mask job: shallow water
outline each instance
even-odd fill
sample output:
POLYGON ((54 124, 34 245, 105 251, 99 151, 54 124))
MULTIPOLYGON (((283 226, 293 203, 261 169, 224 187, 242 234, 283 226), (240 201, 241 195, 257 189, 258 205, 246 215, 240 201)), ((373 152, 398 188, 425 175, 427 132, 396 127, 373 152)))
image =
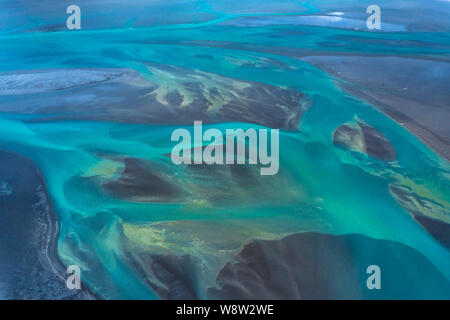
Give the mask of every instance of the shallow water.
MULTIPOLYGON (((177 125, 156 125, 106 121, 78 120, 74 117, 61 122, 51 117, 64 115, 65 105, 73 102, 71 92, 82 92, 84 98, 78 102, 80 117, 87 118, 94 113, 102 95, 101 87, 87 85, 82 88, 72 88, 71 84, 90 80, 73 78, 65 90, 61 89, 60 79, 54 75, 54 90, 44 87, 44 91, 16 92, 0 89, 0 106, 4 112, 0 116, 0 149, 18 152, 32 159, 43 171, 52 200, 61 225, 58 252, 65 265, 78 264, 83 270, 83 280, 93 291, 106 298, 121 298, 154 299, 158 296, 144 283, 126 257, 122 236, 124 225, 127 236, 140 238, 132 226, 158 226, 158 222, 165 223, 185 221, 233 221, 245 227, 254 226, 243 239, 241 246, 252 239, 279 238, 289 233, 311 231, 339 234, 358 233, 372 237, 400 242, 417 250, 430 260, 445 277, 450 280, 450 252, 420 226, 389 192, 389 183, 407 184, 415 192, 443 206, 440 220, 450 223, 450 165, 402 127, 365 102, 342 92, 328 74, 294 57, 316 54, 338 54, 403 55, 410 58, 425 57, 447 61, 450 53, 450 34, 445 32, 421 32, 381 33, 302 25, 278 25, 268 17, 260 26, 244 27, 222 24, 223 18, 207 23, 89 31, 9 34, 1 36, 0 69, 11 73, 17 70, 96 68, 126 68, 135 70, 146 80, 173 85, 172 79, 159 77, 148 64, 168 65, 225 76, 231 78, 293 88, 307 95, 313 104, 301 119, 299 131, 280 131, 280 171, 283 175, 283 189, 273 190, 277 202, 265 194, 247 199, 244 206, 239 196, 233 194, 225 203, 206 206, 190 200, 179 203, 144 203, 115 198, 100 188, 98 182, 117 178, 123 168, 122 161, 101 156, 105 154, 150 160, 170 169, 170 158, 164 156, 174 147, 169 137, 177 125), (388 163, 346 151, 335 146, 332 141, 332 133, 338 127, 356 116, 383 133, 397 150, 397 162, 388 163), (51 112, 40 112, 50 100, 55 106, 51 112)), ((215 260, 210 257, 215 255, 200 246, 189 249, 202 257, 211 278, 225 260, 238 252, 238 248, 215 260)), ((256 127, 245 123, 220 123, 207 126, 220 129, 256 127)), ((178 240, 179 252, 188 251, 183 246, 190 234, 180 234, 178 240)), ((199 280, 199 286, 212 286, 211 279, 199 280)), ((213 181, 203 181, 205 188, 215 188, 213 181)), ((207 243, 216 240, 206 237, 201 240, 207 243)), ((0 87, 7 86, 12 84, 5 80, 0 87)), ((128 108, 133 109, 133 102, 130 98, 128 108)), ((231 227, 228 231, 231 235, 237 231, 231 227)))

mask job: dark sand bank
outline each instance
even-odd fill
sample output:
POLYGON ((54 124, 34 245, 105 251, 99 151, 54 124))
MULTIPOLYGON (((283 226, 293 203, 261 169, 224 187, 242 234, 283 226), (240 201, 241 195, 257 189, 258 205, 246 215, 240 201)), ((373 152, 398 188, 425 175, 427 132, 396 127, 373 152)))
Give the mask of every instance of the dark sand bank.
POLYGON ((388 161, 392 161, 396 160, 396 152, 394 148, 387 138, 382 133, 358 119, 354 119, 353 121, 345 123, 336 129, 333 134, 333 143, 343 148, 358 151, 377 159, 388 161))
POLYGON ((228 206, 236 203, 252 205, 255 198, 263 194, 265 195, 264 202, 270 203, 285 203, 295 201, 299 194, 294 190, 288 192, 284 191, 295 183, 289 175, 282 169, 276 176, 260 176, 262 165, 204 164, 195 164, 176 166, 170 159, 159 162, 127 157, 118 160, 123 161, 124 168, 120 175, 109 180, 96 182, 111 196, 131 202, 152 203, 179 203, 200 202, 214 206, 228 206))
POLYGON ((145 253, 135 254, 128 252, 127 257, 131 262, 133 268, 143 277, 143 281, 157 294, 159 298, 167 300, 195 300, 199 299, 195 288, 197 279, 199 272, 198 268, 200 263, 197 259, 189 255, 180 256, 145 253))
MULTIPOLYGON (((124 237, 125 257, 147 285, 162 299, 216 299, 221 300, 234 299, 238 300, 257 299, 286 299, 290 300, 305 299, 448 299, 450 295, 450 284, 440 272, 421 253, 410 247, 397 242, 372 238, 359 234, 335 235, 312 232, 290 234, 282 239, 270 240, 256 240, 250 241, 234 254, 224 260, 217 255, 219 266, 211 282, 205 278, 212 270, 205 269, 204 260, 207 256, 193 254, 188 250, 179 254, 151 244, 143 247, 124 237), (373 264, 381 268, 381 290, 368 290, 367 285, 367 268, 373 264)), ((219 248, 215 247, 215 253, 222 250, 229 250, 235 238, 230 236, 231 242, 219 248)), ((220 227, 210 233, 221 234, 220 227)))
POLYGON ((450 284, 438 270, 421 254, 415 250, 402 244, 385 240, 379 240, 360 235, 332 235, 313 233, 292 234, 280 240, 257 240, 245 246, 240 253, 219 272, 217 279, 219 288, 209 288, 208 298, 217 299, 414 299, 427 299, 431 298, 448 299, 450 295, 450 284), (381 270, 381 290, 369 290, 366 285, 367 276, 366 270, 369 265, 378 265, 381 270))
POLYGON ((396 200, 420 225, 438 241, 447 248, 450 248, 450 226, 448 216, 448 211, 447 206, 443 203, 438 202, 434 199, 418 195, 418 194, 414 192, 407 186, 399 184, 390 184, 390 192, 396 200))
POLYGON ((450 63, 438 61, 400 57, 337 56, 312 56, 301 59, 312 64, 341 80, 339 84, 344 90, 373 104, 390 117, 402 125, 446 159, 450 160, 450 127, 448 123, 450 116, 450 63))
POLYGON ((0 299, 90 299, 94 297, 83 286, 81 290, 68 290, 65 282, 67 277, 65 268, 60 261, 57 255, 56 248, 59 227, 49 199, 41 173, 29 160, 15 154, 0 151, 0 284, 0 299))
POLYGON ((145 80, 138 72, 127 69, 73 69, 28 71, 0 73, 0 112, 10 112, 28 114, 38 114, 43 116, 32 121, 65 120, 90 120, 153 124, 190 124, 200 120, 206 123, 239 122, 255 123, 269 127, 296 131, 302 115, 311 105, 310 100, 302 93, 291 88, 282 88, 261 83, 245 81, 190 69, 168 65, 148 64, 146 69, 153 74, 145 80))
POLYGON ((138 159, 132 158, 125 158, 123 160, 125 168, 118 179, 106 182, 104 187, 112 196, 130 201, 141 202, 176 202, 181 200, 183 193, 181 189, 172 181, 170 176, 162 174, 161 168, 153 168, 146 167, 144 163, 138 159))
POLYGON ((434 219, 424 216, 416 216, 415 219, 434 237, 442 244, 450 250, 450 224, 434 219))

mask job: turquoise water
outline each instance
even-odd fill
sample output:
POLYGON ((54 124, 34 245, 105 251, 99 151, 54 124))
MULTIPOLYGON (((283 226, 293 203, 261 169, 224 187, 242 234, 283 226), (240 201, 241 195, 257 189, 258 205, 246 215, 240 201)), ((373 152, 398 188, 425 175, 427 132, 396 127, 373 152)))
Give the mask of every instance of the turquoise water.
MULTIPOLYGON (((280 131, 280 170, 284 175, 283 190, 273 190, 279 201, 267 200, 264 194, 242 205, 239 197, 231 198, 225 204, 207 208, 189 201, 181 203, 141 203, 117 199, 103 191, 93 177, 107 180, 118 174, 123 167, 119 161, 107 160, 98 153, 105 153, 150 160, 170 168, 170 158, 162 156, 171 152, 170 134, 177 126, 85 121, 65 121, 45 120, 48 115, 0 113, 0 149, 16 151, 32 159, 42 169, 55 211, 60 220, 58 253, 65 265, 76 264, 82 268, 82 279, 93 291, 106 298, 156 299, 157 295, 144 283, 126 259, 121 238, 123 226, 131 226, 125 234, 133 236, 133 226, 152 226, 173 221, 233 221, 244 226, 254 225, 247 238, 281 237, 290 232, 315 231, 339 234, 358 233, 376 238, 397 241, 415 248, 424 255, 450 280, 450 252, 425 231, 396 201, 389 191, 389 184, 395 181, 406 181, 417 193, 432 194, 435 200, 444 206, 443 221, 450 222, 450 165, 405 129, 367 103, 342 91, 336 86, 333 77, 294 57, 309 54, 340 54, 405 55, 409 57, 430 57, 448 60, 450 49, 450 33, 370 33, 351 30, 296 25, 264 26, 248 28, 220 25, 227 17, 204 23, 143 28, 1 35, 0 66, 1 71, 78 68, 129 68, 138 71, 142 77, 151 81, 154 74, 145 66, 149 62, 183 67, 238 79, 294 88, 307 95, 312 101, 312 106, 302 117, 299 132, 280 131), (332 134, 337 127, 351 119, 356 115, 379 130, 389 139, 397 151, 398 159, 396 163, 388 163, 352 154, 333 145, 332 134), (278 62, 257 66, 268 59, 278 62), (198 57, 207 54, 208 59, 198 57)), ((209 260, 214 253, 205 253, 200 245, 198 251, 213 274, 220 264, 209 260)), ((222 129, 250 127, 243 123, 224 123, 206 126, 222 129)), ((19 95, 1 97, 0 104, 7 104, 10 99, 26 99, 19 95)), ((56 93, 41 94, 43 99, 56 93)), ((94 106, 87 104, 85 114, 94 106)), ((180 238, 189 236, 181 233, 180 238)))

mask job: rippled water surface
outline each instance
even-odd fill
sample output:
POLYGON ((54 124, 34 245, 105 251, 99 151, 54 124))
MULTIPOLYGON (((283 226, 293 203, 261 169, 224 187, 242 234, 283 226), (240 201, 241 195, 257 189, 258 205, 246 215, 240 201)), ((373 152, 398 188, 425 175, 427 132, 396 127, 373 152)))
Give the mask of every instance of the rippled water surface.
MULTIPOLYGON (((57 253, 65 265, 76 264, 81 267, 83 280, 91 290, 106 298, 159 298, 157 275, 142 271, 146 255, 194 257, 196 271, 191 274, 197 296, 206 299, 206 288, 216 286, 215 278, 220 269, 248 243, 255 239, 277 240, 289 234, 308 231, 340 235, 355 233, 378 239, 395 241, 417 249, 450 281, 450 251, 412 217, 417 214, 450 224, 450 168, 448 162, 403 127, 379 111, 367 101, 343 91, 333 76, 302 60, 305 56, 340 55, 391 56, 448 62, 450 50, 450 30, 428 30, 393 19, 382 32, 364 32, 365 21, 350 13, 329 15, 329 10, 321 8, 320 1, 310 1, 296 12, 294 1, 278 7, 269 2, 265 12, 213 10, 201 16, 197 22, 187 19, 180 24, 135 25, 85 29, 78 31, 42 31, 45 20, 32 32, 10 27, 0 37, 0 149, 17 152, 31 159, 42 169, 55 212, 61 222, 57 253), (171 105, 169 93, 176 89, 185 103, 207 100, 209 106, 223 108, 224 100, 235 99, 249 108, 255 108, 274 96, 282 100, 298 92, 305 107, 296 124, 280 128, 280 173, 272 177, 252 176, 247 182, 242 174, 232 175, 223 168, 198 169, 174 166, 169 156, 174 143, 169 140, 173 130, 181 126, 190 129, 195 118, 195 108, 185 113, 181 107, 168 112, 148 112, 156 101, 163 106, 171 105), (384 161, 334 145, 332 137, 338 127, 357 118, 382 133, 396 150, 396 161, 384 161), (152 181, 163 190, 148 195, 129 181, 119 180, 125 169, 139 171, 128 179, 152 181), (139 165, 126 160, 139 159, 139 165), (212 95, 213 89, 220 93, 219 97, 212 95)), ((272 116, 252 111, 244 117, 214 118, 204 126, 224 130, 230 128, 267 127, 284 113, 276 107, 272 116)), ((411 260, 411 280, 421 273, 411 260)), ((374 264, 390 264, 379 256, 374 264)), ((362 258, 368 252, 356 250, 355 255, 362 258)), ((86 24, 96 21, 89 15, 86 24)))

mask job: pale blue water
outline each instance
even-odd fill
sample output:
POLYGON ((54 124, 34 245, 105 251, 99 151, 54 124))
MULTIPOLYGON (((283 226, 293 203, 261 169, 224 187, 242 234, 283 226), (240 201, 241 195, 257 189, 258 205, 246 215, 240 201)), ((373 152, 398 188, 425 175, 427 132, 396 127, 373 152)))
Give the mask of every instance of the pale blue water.
MULTIPOLYGON (((96 152, 105 152, 155 161, 163 164, 171 159, 161 156, 171 151, 170 134, 177 127, 89 121, 45 121, 45 116, 38 114, 16 114, 12 112, 0 114, 0 149, 19 152, 35 161, 43 171, 55 210, 60 220, 59 254, 64 264, 79 264, 83 271, 83 280, 94 291, 106 298, 125 298, 152 299, 158 297, 141 280, 125 259, 118 226, 123 224, 138 225, 181 220, 211 220, 257 221, 259 225, 264 218, 276 218, 281 230, 285 227, 287 233, 298 231, 319 231, 339 234, 354 233, 401 242, 415 248, 424 255, 450 280, 450 252, 426 232, 395 200, 389 192, 389 183, 407 177, 421 193, 424 189, 445 207, 445 221, 450 222, 450 165, 406 130, 370 105, 341 91, 326 73, 293 57, 313 52, 327 54, 358 53, 433 57, 448 61, 450 50, 450 32, 369 33, 352 30, 296 25, 276 25, 249 27, 221 25, 230 15, 202 23, 151 27, 147 28, 25 33, 0 35, 0 71, 44 69, 84 68, 128 68, 136 70, 145 78, 151 80, 153 74, 144 66, 148 62, 179 66, 239 79, 295 88, 312 98, 313 105, 302 118, 299 132, 280 132, 280 168, 290 176, 289 190, 300 195, 293 198, 280 192, 280 202, 264 203, 264 194, 245 207, 232 198, 227 205, 209 210, 190 203, 136 203, 113 198, 101 190, 92 181, 84 179, 93 169, 105 161, 96 152), (397 152, 398 160, 395 164, 354 156, 334 146, 331 139, 334 130, 355 115, 379 130, 391 141, 397 152), (283 68, 273 64, 258 68, 251 64, 237 64, 225 57, 250 62, 272 59, 283 64, 283 68), (317 217, 317 223, 310 223, 303 215, 317 217), (44 121, 32 122, 28 120, 44 117, 44 121), (209 59, 199 58, 198 55, 210 55, 209 59)), ((216 128, 246 128, 246 123, 209 125, 216 128)), ((13 99, 26 99, 22 96, 0 96, 0 104, 6 104, 13 99)), ((264 238, 263 233, 255 229, 252 238, 264 238)), ((57 93, 42 93, 42 99, 57 93)), ((87 105, 86 114, 93 105, 87 105)), ((285 233, 278 231, 280 237, 285 233)))

